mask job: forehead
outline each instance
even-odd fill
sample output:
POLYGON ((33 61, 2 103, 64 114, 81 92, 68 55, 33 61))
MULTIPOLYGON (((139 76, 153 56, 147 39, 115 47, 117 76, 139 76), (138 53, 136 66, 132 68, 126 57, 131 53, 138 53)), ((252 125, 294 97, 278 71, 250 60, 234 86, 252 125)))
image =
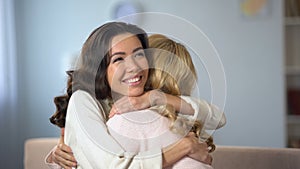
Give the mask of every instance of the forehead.
POLYGON ((142 47, 142 45, 140 41, 137 37, 138 36, 128 33, 124 33, 126 34, 121 34, 116 36, 112 38, 111 45, 111 51, 117 51, 121 50, 122 51, 131 50, 133 48, 142 47))

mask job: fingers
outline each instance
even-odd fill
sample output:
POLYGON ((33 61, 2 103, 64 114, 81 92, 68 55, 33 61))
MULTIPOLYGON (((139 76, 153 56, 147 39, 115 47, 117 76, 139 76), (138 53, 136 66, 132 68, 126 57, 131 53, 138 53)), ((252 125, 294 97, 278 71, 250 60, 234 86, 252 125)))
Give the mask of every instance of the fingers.
POLYGON ((203 162, 209 165, 212 165, 213 158, 212 157, 209 153, 207 156, 207 157, 203 162))
POLYGON ((209 153, 210 150, 206 142, 200 142, 199 144, 202 150, 203 150, 202 154, 203 152, 202 156, 203 154, 203 162, 206 164, 211 165, 212 163, 212 157, 209 153))
POLYGON ((57 155, 54 151, 53 155, 54 157, 53 161, 57 164, 66 169, 71 169, 72 167, 76 167, 77 165, 77 163, 72 162, 65 159, 58 154, 57 155))
POLYGON ((116 101, 115 101, 114 105, 113 105, 109 115, 109 119, 110 118, 117 114, 120 114, 128 112, 135 110, 136 110, 128 97, 126 96, 127 97, 123 97, 116 101))
POLYGON ((60 144, 64 144, 64 128, 61 128, 61 133, 59 141, 60 144))
POLYGON ((114 102, 113 109, 111 110, 113 110, 115 114, 121 114, 125 112, 127 112, 131 110, 132 110, 132 106, 128 98, 128 97, 125 96, 114 102))
POLYGON ((113 106, 111 110, 110 109, 109 118, 112 118, 115 114, 119 114, 118 113, 115 107, 113 106))
POLYGON ((62 128, 59 142, 58 147, 57 145, 55 149, 52 153, 52 161, 53 161, 57 164, 66 169, 70 169, 77 166, 77 162, 74 156, 70 147, 65 144, 64 143, 64 128, 62 128))
POLYGON ((61 128, 61 137, 64 137, 64 135, 65 131, 64 133, 65 129, 64 131, 65 128, 61 128))
POLYGON ((148 98, 149 97, 150 106, 161 105, 165 105, 167 102, 166 94, 158 90, 152 90, 147 94, 149 94, 148 98))
POLYGON ((77 162, 71 150, 71 148, 64 144, 59 144, 53 153, 53 161, 61 166, 63 166, 65 168, 75 167, 77 166, 77 162))
POLYGON ((60 150, 67 154, 72 154, 72 151, 70 147, 64 144, 59 144, 58 146, 60 150))
POLYGON ((192 137, 196 137, 196 134, 193 132, 189 132, 187 136, 192 137))
POLYGON ((192 145, 192 148, 188 156, 198 161, 202 162, 206 164, 211 165, 212 161, 212 158, 210 154, 209 153, 209 148, 206 142, 199 141, 194 135, 193 133, 188 133, 187 138, 191 141, 192 145))
POLYGON ((145 97, 149 95, 144 95, 136 97, 131 97, 125 96, 114 102, 114 112, 115 110, 117 114, 120 114, 132 111, 139 110, 143 109, 148 108, 150 107, 150 103, 148 97, 145 97))

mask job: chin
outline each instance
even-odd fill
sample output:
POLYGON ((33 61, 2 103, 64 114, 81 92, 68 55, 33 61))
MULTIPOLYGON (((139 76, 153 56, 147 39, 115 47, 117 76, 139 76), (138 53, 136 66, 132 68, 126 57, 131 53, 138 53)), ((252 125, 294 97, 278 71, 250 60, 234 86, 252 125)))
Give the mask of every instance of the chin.
POLYGON ((140 90, 137 90, 129 91, 128 96, 130 97, 134 97, 142 95, 144 93, 144 89, 140 90))

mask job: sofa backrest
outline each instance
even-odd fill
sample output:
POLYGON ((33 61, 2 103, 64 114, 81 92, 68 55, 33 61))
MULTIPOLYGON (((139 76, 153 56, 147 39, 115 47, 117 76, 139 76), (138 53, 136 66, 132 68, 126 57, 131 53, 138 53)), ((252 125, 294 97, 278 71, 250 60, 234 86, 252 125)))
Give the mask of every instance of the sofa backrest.
POLYGON ((276 148, 254 147, 230 146, 217 146, 216 150, 213 154, 213 165, 215 169, 300 169, 300 149, 290 148, 276 148))
MULTIPOLYGON (((213 165, 214 169, 300 169, 300 149, 284 148, 273 148, 251 147, 224 146, 217 145, 216 151, 212 153, 213 159, 213 165)), ((51 150, 58 142, 58 138, 32 138, 34 139, 29 139, 25 142, 24 163, 25 169, 49 169, 45 163, 45 158, 51 150)))
POLYGON ((24 150, 24 169, 49 169, 47 165, 45 163, 45 159, 47 155, 53 148, 58 143, 59 139, 57 138, 33 138, 25 141, 24 150))

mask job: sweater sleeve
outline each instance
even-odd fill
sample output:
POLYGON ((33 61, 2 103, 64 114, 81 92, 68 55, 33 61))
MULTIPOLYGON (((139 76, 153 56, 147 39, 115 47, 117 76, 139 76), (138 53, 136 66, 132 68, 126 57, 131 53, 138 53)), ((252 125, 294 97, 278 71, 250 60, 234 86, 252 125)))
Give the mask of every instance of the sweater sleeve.
POLYGON ((226 124, 226 118, 224 112, 222 111, 216 106, 212 104, 210 104, 206 101, 202 99, 199 99, 188 96, 181 96, 181 98, 191 105, 195 111, 193 118, 197 118, 197 120, 200 120, 204 125, 204 129, 207 130, 213 130, 218 129, 222 127, 226 124))
POLYGON ((95 99, 91 95, 86 92, 78 90, 74 93, 70 99, 67 112, 65 131, 65 143, 71 147, 78 164, 78 168, 88 168, 111 169, 117 169, 126 168, 130 169, 149 168, 157 169, 162 167, 162 153, 160 149, 153 150, 134 154, 134 153, 125 152, 115 139, 112 138, 108 132, 105 121, 103 108, 99 107, 95 99))

